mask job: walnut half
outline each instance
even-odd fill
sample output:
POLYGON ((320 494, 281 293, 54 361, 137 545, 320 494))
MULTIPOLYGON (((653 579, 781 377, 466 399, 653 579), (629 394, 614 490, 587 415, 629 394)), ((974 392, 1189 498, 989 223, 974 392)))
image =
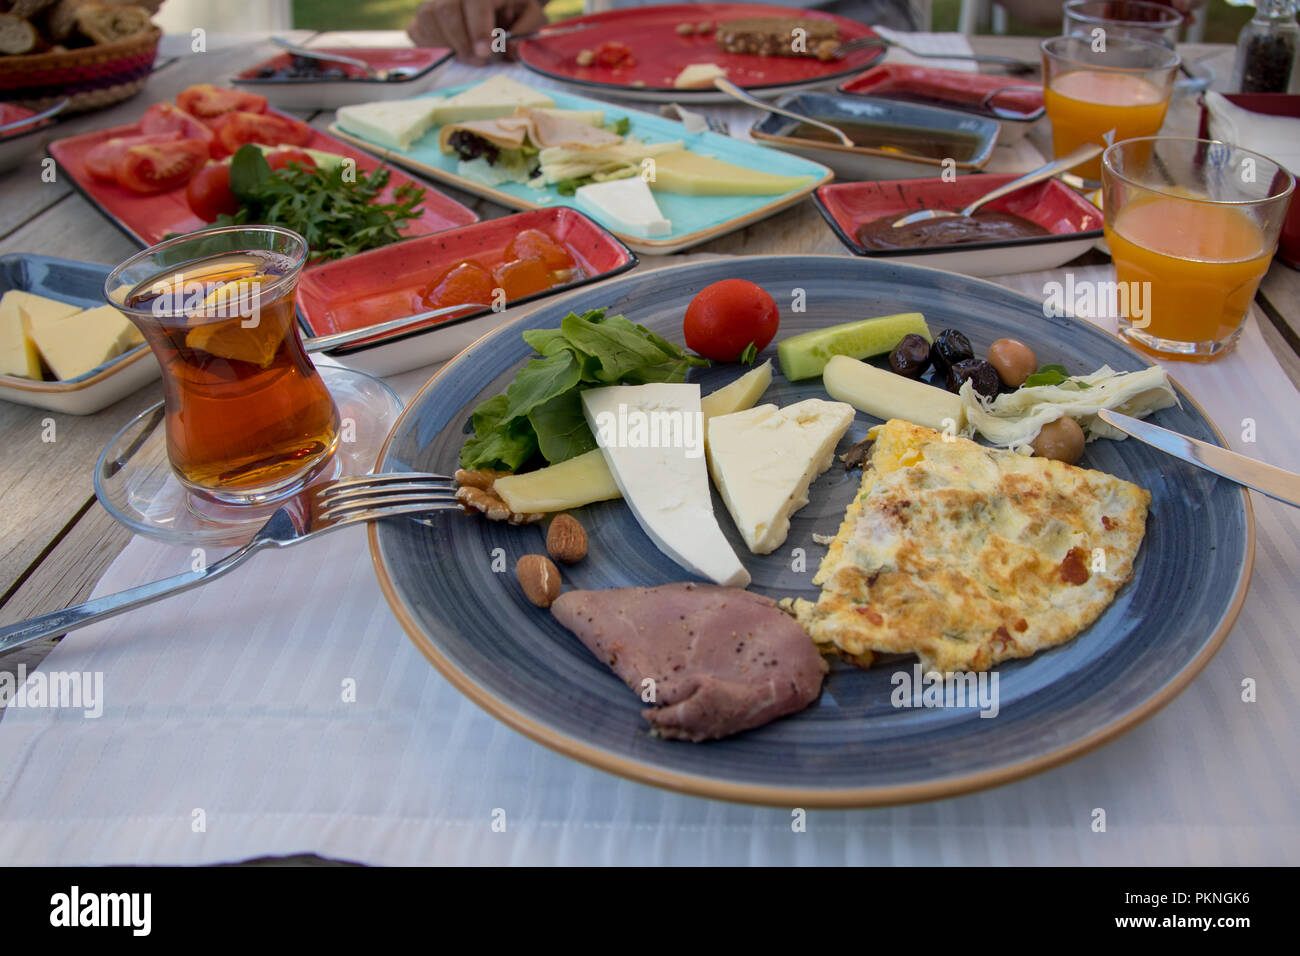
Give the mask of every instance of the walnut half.
POLYGON ((487 469, 468 470, 459 468, 454 475, 458 486, 455 497, 467 513, 480 513, 490 520, 507 522, 511 524, 519 525, 539 522, 545 517, 542 513, 514 513, 493 489, 496 479, 512 473, 487 469))

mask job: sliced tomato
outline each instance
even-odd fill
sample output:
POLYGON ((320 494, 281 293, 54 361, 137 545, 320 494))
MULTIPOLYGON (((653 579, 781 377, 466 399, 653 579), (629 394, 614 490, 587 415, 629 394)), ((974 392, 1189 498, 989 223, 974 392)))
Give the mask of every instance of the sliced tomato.
POLYGON ((600 44, 594 51, 595 62, 602 67, 614 69, 619 68, 630 68, 636 66, 637 62, 631 50, 626 44, 616 41, 607 41, 600 44))
POLYGON ((315 134, 311 127, 297 120, 275 114, 261 114, 238 111, 221 116, 213 124, 215 134, 214 153, 233 154, 240 146, 251 143, 273 146, 305 146, 315 134))
POLYGON ((116 181, 116 168, 119 160, 129 148, 139 145, 154 145, 175 141, 181 138, 176 132, 113 137, 102 141, 88 151, 83 160, 88 171, 97 178, 108 181, 116 181))
POLYGON ((133 145, 126 149, 118 161, 115 170, 117 181, 123 186, 139 193, 155 193, 167 191, 185 184, 208 158, 208 145, 200 139, 182 139, 169 142, 133 145))
POLYGON ((186 112, 202 120, 237 111, 261 113, 267 109, 267 98, 256 94, 218 87, 208 84, 200 84, 189 87, 177 96, 177 105, 186 112))
POLYGON ((230 187, 230 167, 228 162, 212 161, 203 166, 190 178, 186 190, 186 201, 195 215, 207 222, 214 222, 220 214, 233 215, 241 206, 230 187))
POLYGON ((142 134, 151 134, 172 133, 179 134, 179 138, 200 139, 209 142, 213 139, 212 130, 203 122, 178 107, 168 103, 156 103, 148 107, 139 124, 142 134))
POLYGON ((305 169, 315 168, 316 163, 313 157, 305 150, 294 147, 277 148, 266 154, 266 159, 270 168, 274 170, 282 169, 292 163, 300 166, 305 169))

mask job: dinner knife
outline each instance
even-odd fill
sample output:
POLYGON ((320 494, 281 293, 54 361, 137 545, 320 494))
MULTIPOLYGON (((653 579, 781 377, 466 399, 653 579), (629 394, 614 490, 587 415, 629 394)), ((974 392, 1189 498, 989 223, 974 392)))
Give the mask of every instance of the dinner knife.
POLYGON ((1100 419, 1131 436, 1170 455, 1290 505, 1300 507, 1300 475, 1117 412, 1103 409, 1097 413, 1100 419))

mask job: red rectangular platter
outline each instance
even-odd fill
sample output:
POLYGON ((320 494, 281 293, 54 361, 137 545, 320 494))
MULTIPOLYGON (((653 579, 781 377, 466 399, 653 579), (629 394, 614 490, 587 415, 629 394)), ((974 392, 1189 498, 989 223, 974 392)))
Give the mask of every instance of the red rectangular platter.
MULTIPOLYGON (((523 229, 539 229, 567 250, 581 274, 568 282, 507 303, 511 307, 567 291, 628 271, 638 262, 636 256, 612 234, 574 208, 560 206, 523 212, 383 247, 337 261, 327 262, 305 270, 296 289, 299 318, 310 335, 325 335, 364 327, 367 321, 355 304, 366 300, 370 324, 428 310, 421 297, 449 268, 470 260, 489 269, 501 260, 511 239, 523 229)), ((404 331, 382 335, 332 352, 342 354, 422 333, 435 326, 443 327, 487 314, 487 309, 461 316, 433 320, 404 331)))
MULTIPOLYGON (((211 225, 193 214, 186 201, 184 187, 153 195, 139 194, 119 185, 97 179, 85 167, 84 158, 88 151, 107 138, 139 134, 138 124, 128 124, 60 139, 49 144, 48 151, 80 192, 107 217, 137 242, 145 246, 154 245, 168 234, 191 232, 211 225)), ((388 187, 380 198, 387 200, 394 189, 406 182, 415 182, 426 190, 420 216, 406 224, 402 231, 405 236, 424 235, 479 221, 476 213, 421 181, 414 180, 397 169, 392 169, 388 187)), ((313 130, 313 137, 305 146, 353 158, 359 171, 368 172, 384 164, 366 152, 322 132, 313 130)))
MULTIPOLYGON (((345 73, 347 79, 376 83, 409 82, 422 76, 451 57, 452 53, 448 48, 313 47, 311 51, 324 55, 340 55, 364 61, 377 71, 386 71, 400 68, 412 70, 411 74, 400 80, 379 80, 370 78, 361 67, 338 62, 321 62, 322 68, 337 67, 345 73)), ((263 68, 279 69, 291 65, 295 54, 286 51, 232 76, 232 82, 257 84, 311 82, 338 82, 336 80, 313 77, 280 80, 258 76, 263 68)))
POLYGON ((997 75, 966 72, 903 64, 885 63, 873 67, 839 86, 842 93, 876 96, 956 109, 1000 119, 1036 119, 1044 113, 1044 101, 1041 83, 997 75))
MULTIPOLYGON (((865 256, 868 252, 857 240, 856 233, 861 225, 887 215, 900 215, 924 209, 960 210, 984 194, 1016 178, 1012 175, 970 175, 949 182, 939 178, 870 182, 837 183, 820 187, 814 194, 819 208, 845 244, 857 254, 865 256)), ((1081 234, 1102 234, 1102 213, 1086 199, 1058 180, 1051 179, 1025 188, 991 203, 984 208, 1018 215, 1046 229, 1052 235, 978 243, 869 252, 873 256, 908 255, 945 249, 958 250, 1029 244, 1067 238, 1079 238, 1081 234)))

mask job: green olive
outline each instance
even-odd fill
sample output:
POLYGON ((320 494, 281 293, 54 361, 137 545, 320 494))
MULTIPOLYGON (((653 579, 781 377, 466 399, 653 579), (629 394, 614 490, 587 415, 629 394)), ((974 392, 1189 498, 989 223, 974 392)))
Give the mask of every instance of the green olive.
POLYGON ((1083 431, 1076 421, 1068 417, 1063 417, 1053 422, 1044 425, 1032 444, 1035 455, 1072 464, 1078 462, 1084 453, 1085 437, 1083 431))
POLYGON ((1011 338, 1002 338, 995 341, 990 347, 988 353, 988 362, 994 367, 1003 383, 1008 387, 1017 388, 1023 384, 1027 378, 1037 370, 1038 364, 1034 353, 1026 344, 1011 338))

